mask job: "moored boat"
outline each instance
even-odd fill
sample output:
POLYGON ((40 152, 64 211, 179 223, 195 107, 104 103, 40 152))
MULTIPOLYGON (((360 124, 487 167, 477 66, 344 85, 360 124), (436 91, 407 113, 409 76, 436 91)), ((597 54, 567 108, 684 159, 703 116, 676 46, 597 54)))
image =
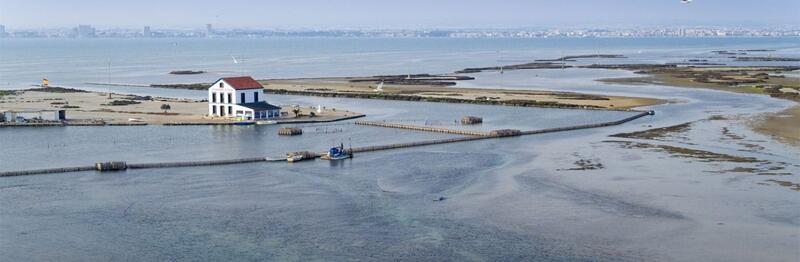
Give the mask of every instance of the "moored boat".
POLYGON ((298 162, 304 160, 304 157, 301 155, 289 155, 291 156, 287 156, 287 161, 290 162, 298 162))
POLYGON ((321 159, 326 160, 340 160, 350 158, 354 157, 353 156, 352 152, 348 152, 348 150, 344 150, 343 144, 338 147, 332 147, 326 154, 321 156, 321 159))
POLYGON ((288 153, 286 159, 289 162, 297 162, 305 160, 308 160, 316 158, 317 154, 307 151, 299 151, 301 152, 296 152, 288 153))

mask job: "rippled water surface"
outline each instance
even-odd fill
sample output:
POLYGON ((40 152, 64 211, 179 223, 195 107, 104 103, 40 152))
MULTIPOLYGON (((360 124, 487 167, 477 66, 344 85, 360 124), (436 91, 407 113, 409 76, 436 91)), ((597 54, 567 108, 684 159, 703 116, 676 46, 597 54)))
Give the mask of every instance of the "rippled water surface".
MULTIPOLYGON (((799 256, 800 200, 797 192, 769 180, 798 182, 800 150, 749 130, 744 123, 755 114, 780 111, 794 103, 762 96, 659 86, 625 86, 598 83, 594 78, 628 76, 624 71, 569 69, 552 71, 538 70, 475 74, 479 78, 465 86, 593 92, 667 98, 674 103, 651 107, 657 115, 609 128, 393 150, 364 154, 342 162, 313 161, 291 164, 280 162, 208 167, 136 170, 114 173, 89 172, 0 178, 0 256, 10 261, 35 260, 395 260, 609 260, 661 260, 790 261, 799 256), (625 139, 608 135, 692 122, 689 129, 658 140, 625 139), (752 158, 758 162, 712 161, 665 151, 663 145, 752 158), (602 169, 577 170, 580 159, 602 163, 602 169), (737 173, 738 167, 763 171, 737 173), (717 114, 729 120, 707 120, 717 114)), ((630 40, 608 39, 527 41, 517 40, 333 39, 207 40, 65 40, 1 41, 0 81, 13 88, 34 81, 44 74, 65 85, 101 90, 178 97, 202 97, 204 92, 126 87, 86 86, 84 82, 103 81, 108 57, 112 56, 111 82, 191 82, 236 73, 226 61, 231 54, 248 57, 241 71, 261 78, 417 72, 449 72, 468 66, 495 65, 499 61, 601 52, 630 54, 629 62, 675 61, 721 49, 773 48, 780 54, 798 55, 798 43, 790 39, 746 39, 630 40), (175 68, 210 70, 213 74, 182 78, 164 73, 175 68)), ((298 137, 277 137, 276 126, 224 127, 186 126, 26 128, 0 129, 0 167, 1 171, 47 167, 85 165, 100 161, 152 162, 274 156, 295 150, 322 150, 339 143, 361 146, 444 138, 450 135, 360 126, 342 122, 301 126, 306 132, 298 137)), ((285 96, 271 96, 267 99, 278 104, 325 105, 366 113, 369 119, 462 128, 453 122, 464 115, 481 115, 486 123, 469 128, 483 130, 504 128, 535 129, 614 120, 633 114, 629 112, 567 110, 285 96)))

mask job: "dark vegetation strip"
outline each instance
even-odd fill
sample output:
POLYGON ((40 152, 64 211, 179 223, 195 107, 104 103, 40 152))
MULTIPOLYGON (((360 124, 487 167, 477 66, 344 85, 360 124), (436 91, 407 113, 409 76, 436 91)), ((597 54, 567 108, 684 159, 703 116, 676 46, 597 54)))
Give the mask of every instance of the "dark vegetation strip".
POLYGON ((298 91, 282 89, 265 89, 264 92, 272 94, 283 95, 317 96, 322 97, 352 98, 365 99, 395 100, 400 101, 432 102, 449 103, 474 104, 508 106, 535 107, 563 108, 582 109, 604 109, 603 107, 595 106, 588 106, 567 104, 563 104, 556 102, 528 100, 507 100, 503 101, 489 100, 479 100, 463 99, 447 97, 426 97, 414 95, 391 94, 381 93, 374 94, 372 93, 355 93, 333 92, 298 91))

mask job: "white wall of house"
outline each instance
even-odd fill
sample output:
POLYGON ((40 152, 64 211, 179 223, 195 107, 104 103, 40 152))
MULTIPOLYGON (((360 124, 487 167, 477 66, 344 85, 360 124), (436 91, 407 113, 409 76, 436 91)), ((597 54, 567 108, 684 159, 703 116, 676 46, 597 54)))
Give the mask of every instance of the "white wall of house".
POLYGON ((222 79, 221 79, 208 88, 208 116, 241 117, 245 119, 261 119, 260 114, 257 115, 252 109, 236 105, 241 104, 261 102, 265 102, 265 97, 262 89, 251 89, 237 90, 232 87, 222 79))
POLYGON ((208 90, 209 111, 209 116, 228 116, 228 106, 231 106, 232 102, 233 101, 229 101, 229 97, 232 97, 236 90, 234 89, 222 80, 220 80, 211 85, 208 90))
POLYGON ((264 102, 265 100, 264 96, 263 89, 249 89, 247 90, 236 90, 234 94, 235 94, 235 103, 240 104, 249 103, 264 102))

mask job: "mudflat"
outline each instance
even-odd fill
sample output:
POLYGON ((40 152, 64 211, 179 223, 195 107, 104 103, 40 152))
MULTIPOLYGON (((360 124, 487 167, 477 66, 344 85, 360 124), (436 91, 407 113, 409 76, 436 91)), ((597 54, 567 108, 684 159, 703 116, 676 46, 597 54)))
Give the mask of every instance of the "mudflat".
POLYGON ((637 97, 617 96, 531 90, 517 90, 482 88, 465 88, 431 85, 388 84, 382 86, 381 90, 377 90, 380 81, 362 81, 356 78, 307 78, 303 79, 267 80, 260 81, 265 85, 265 92, 272 92, 277 93, 286 92, 290 94, 330 96, 350 96, 360 98, 411 100, 419 101, 486 104, 575 108, 626 109, 661 104, 667 102, 661 99, 637 97))
POLYGON ((760 133, 772 136, 781 141, 800 147, 800 105, 799 105, 780 112, 772 114, 767 114, 762 116, 752 123, 752 126, 754 130, 760 133))
POLYGON ((800 78, 782 75, 784 72, 800 70, 798 67, 781 66, 751 66, 745 67, 723 66, 701 67, 681 67, 667 64, 663 65, 651 64, 642 65, 638 64, 630 64, 626 65, 596 65, 586 66, 587 68, 618 69, 633 71, 644 76, 640 77, 612 78, 600 79, 598 81, 610 83, 635 85, 640 84, 648 84, 711 89, 742 93, 767 94, 774 97, 800 101, 800 78))

